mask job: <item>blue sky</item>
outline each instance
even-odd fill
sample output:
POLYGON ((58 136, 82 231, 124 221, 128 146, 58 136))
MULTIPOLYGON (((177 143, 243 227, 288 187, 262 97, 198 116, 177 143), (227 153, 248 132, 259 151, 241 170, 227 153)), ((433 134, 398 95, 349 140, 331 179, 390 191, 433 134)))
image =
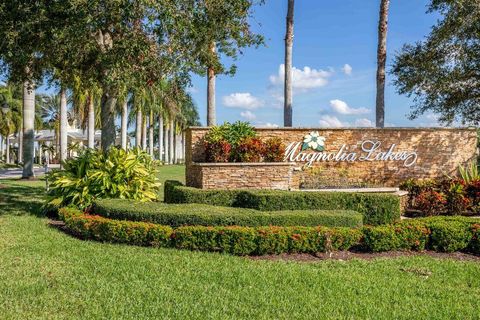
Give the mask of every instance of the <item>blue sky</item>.
MULTIPOLYGON (((294 71, 293 126, 367 126, 374 122, 376 57, 378 13, 380 0, 353 0, 331 1, 297 0, 295 5, 293 65, 298 70, 294 71)), ((236 63, 238 68, 235 76, 217 76, 217 122, 247 120, 256 125, 283 125, 282 79, 279 69, 284 60, 284 44, 286 5, 288 1, 268 0, 264 6, 255 7, 252 24, 255 31, 264 35, 266 39, 266 46, 255 49, 246 49, 236 63)), ((387 70, 395 53, 405 43, 409 43, 423 39, 439 17, 434 14, 426 14, 427 0, 391 1, 388 30, 387 49, 387 70)), ((437 126, 434 115, 427 115, 415 121, 406 119, 411 102, 407 97, 397 95, 391 81, 391 76, 387 75, 386 102, 386 124, 392 126, 437 126)), ((194 76, 191 91, 199 109, 202 125, 206 122, 206 78, 194 76)))

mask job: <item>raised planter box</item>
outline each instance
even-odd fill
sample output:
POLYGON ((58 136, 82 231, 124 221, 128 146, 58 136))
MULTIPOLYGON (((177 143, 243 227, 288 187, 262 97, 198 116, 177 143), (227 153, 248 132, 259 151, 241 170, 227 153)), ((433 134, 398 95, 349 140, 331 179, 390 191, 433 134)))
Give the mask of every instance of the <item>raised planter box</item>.
POLYGON ((191 163, 187 165, 186 172, 186 181, 188 186, 206 189, 266 189, 289 190, 298 188, 299 184, 293 172, 296 164, 291 162, 278 162, 274 163, 191 163))

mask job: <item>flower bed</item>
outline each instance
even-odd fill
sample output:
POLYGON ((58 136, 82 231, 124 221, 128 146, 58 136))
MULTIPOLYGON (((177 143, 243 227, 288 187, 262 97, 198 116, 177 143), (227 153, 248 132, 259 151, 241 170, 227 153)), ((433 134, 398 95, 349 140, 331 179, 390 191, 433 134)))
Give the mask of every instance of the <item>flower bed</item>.
POLYGON ((255 255, 289 253, 307 253, 328 252, 340 250, 361 249, 376 252, 395 250, 410 250, 419 251, 427 249, 443 252, 465 251, 480 254, 480 220, 461 217, 438 217, 404 221, 392 225, 358 228, 296 227, 262 227, 218 226, 214 227, 202 226, 188 226, 176 228, 150 223, 115 220, 94 215, 86 215, 75 209, 61 208, 59 213, 69 230, 82 238, 108 242, 115 242, 146 246, 172 247, 182 249, 223 252, 238 255, 255 255))
POLYGON ((401 199, 398 195, 375 193, 341 192, 294 192, 270 190, 206 190, 183 186, 179 181, 165 181, 165 203, 194 203, 224 206, 250 208, 265 211, 292 210, 353 210, 362 213, 365 224, 371 224, 375 225, 395 222, 400 219, 401 211, 401 199))
POLYGON ((156 223, 176 227, 185 225, 222 226, 236 225, 241 226, 311 226, 344 227, 362 227, 362 215, 354 211, 342 210, 311 210, 277 211, 264 212, 252 209, 224 207, 198 204, 169 204, 154 202, 142 202, 114 199, 96 201, 93 208, 94 213, 104 217, 115 219, 156 223))

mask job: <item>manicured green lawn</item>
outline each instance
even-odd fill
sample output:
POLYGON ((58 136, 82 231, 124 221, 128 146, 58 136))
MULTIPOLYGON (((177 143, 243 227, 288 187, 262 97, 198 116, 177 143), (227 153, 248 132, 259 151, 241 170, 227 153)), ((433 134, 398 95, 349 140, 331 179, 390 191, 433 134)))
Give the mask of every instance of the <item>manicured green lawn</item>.
MULTIPOLYGON (((260 319, 337 319, 341 318, 400 319, 478 319, 480 305, 480 263, 417 257, 372 260, 326 261, 313 263, 254 261, 244 258, 217 254, 105 244, 75 239, 48 225, 48 220, 34 215, 41 201, 43 182, 0 182, 7 186, 0 189, 0 319, 46 318, 51 319, 233 319, 237 318, 260 319)), ((181 173, 183 168, 167 168, 172 178, 181 173)))
POLYGON ((163 187, 164 181, 169 180, 177 180, 182 182, 183 184, 185 181, 185 167, 182 165, 166 165, 161 167, 160 166, 159 178, 162 184, 162 188, 160 194, 161 198, 163 198, 163 187))

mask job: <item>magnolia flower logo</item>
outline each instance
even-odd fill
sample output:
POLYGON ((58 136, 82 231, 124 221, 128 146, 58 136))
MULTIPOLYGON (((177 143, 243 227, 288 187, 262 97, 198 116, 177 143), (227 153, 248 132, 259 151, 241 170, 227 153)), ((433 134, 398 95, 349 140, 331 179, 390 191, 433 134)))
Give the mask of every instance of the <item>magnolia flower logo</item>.
POLYGON ((322 136, 319 135, 318 131, 312 131, 312 132, 304 136, 304 138, 302 146, 302 151, 304 150, 311 149, 315 151, 324 151, 324 147, 326 138, 322 136))

